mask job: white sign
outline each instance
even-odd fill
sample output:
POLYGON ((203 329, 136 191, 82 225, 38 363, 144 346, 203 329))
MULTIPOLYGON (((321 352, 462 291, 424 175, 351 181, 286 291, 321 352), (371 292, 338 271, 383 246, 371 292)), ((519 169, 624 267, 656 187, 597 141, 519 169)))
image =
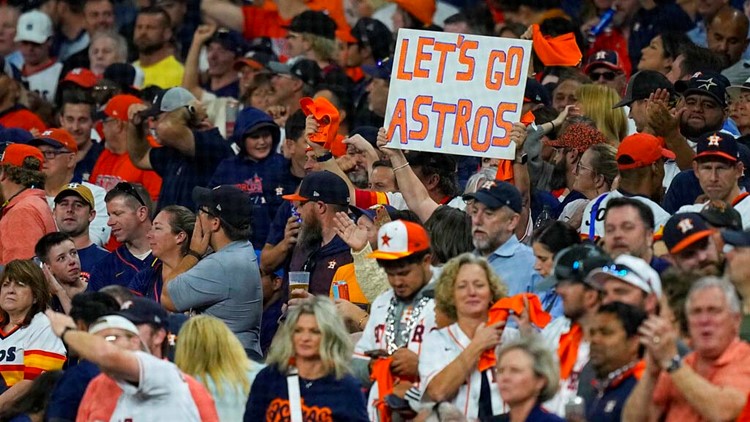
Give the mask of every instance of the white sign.
POLYGON ((460 34, 401 29, 398 34, 384 125, 388 130, 389 147, 402 149, 496 158, 514 159, 515 147, 509 136, 513 122, 520 122, 532 41, 460 34))

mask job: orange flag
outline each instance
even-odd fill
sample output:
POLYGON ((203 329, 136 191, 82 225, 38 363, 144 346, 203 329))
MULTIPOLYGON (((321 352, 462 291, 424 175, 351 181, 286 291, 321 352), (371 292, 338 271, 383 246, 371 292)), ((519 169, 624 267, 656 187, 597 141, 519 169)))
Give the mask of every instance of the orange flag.
POLYGON ((571 326, 569 331, 561 336, 559 341, 558 354, 560 365, 560 380, 568 379, 572 371, 577 359, 578 350, 584 334, 582 328, 577 323, 573 323, 571 326))
POLYGON ((380 418, 380 422, 391 422, 391 411, 385 401, 385 397, 393 392, 393 388, 394 380, 390 368, 393 358, 390 357, 386 358, 377 358, 372 361, 371 380, 378 383, 378 399, 375 405, 380 418))
POLYGON ((541 33, 538 23, 532 26, 532 38, 534 51, 545 66, 575 66, 579 65, 582 59, 582 54, 576 42, 573 32, 554 37, 550 37, 541 33))

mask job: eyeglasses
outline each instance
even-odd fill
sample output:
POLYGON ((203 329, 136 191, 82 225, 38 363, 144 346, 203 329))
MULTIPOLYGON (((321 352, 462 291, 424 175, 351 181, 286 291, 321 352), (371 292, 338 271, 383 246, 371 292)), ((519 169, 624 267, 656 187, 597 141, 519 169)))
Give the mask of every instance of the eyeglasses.
POLYGON ((586 166, 581 165, 581 161, 578 161, 577 165, 576 163, 576 172, 579 173, 582 169, 587 170, 593 173, 594 171, 594 169, 586 166))
POLYGON ((141 205, 145 207, 146 205, 144 201, 138 192, 133 185, 127 182, 120 182, 111 190, 122 192, 131 196, 135 198, 141 205))
POLYGON ((43 155, 46 160, 53 160, 58 156, 64 154, 72 154, 72 152, 71 151, 63 150, 43 150, 45 151, 41 151, 43 155))
POLYGON ((105 341, 112 343, 123 337, 129 340, 130 339, 134 337, 134 335, 130 334, 124 334, 122 335, 109 335, 104 337, 105 341))
POLYGON ((202 212, 212 217, 217 217, 214 213, 210 211, 206 208, 205 207, 201 207, 200 209, 199 207, 199 212, 202 212))
POLYGON ((611 71, 607 71, 605 72, 593 72, 589 75, 593 82, 594 81, 598 81, 599 80, 603 77, 605 81, 612 81, 617 75, 615 72, 611 71))
POLYGON ((613 276, 623 278, 630 274, 634 276, 638 279, 644 281, 652 292, 654 291, 650 278, 645 278, 627 266, 622 264, 613 264, 611 265, 607 265, 602 267, 602 271, 613 276))

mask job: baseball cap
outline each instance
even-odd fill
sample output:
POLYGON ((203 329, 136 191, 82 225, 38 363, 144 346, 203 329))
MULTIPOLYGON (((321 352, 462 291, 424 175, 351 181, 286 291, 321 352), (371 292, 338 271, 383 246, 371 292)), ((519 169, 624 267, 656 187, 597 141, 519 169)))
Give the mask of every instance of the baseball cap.
POLYGON ((189 105, 192 102, 196 100, 195 96, 186 89, 181 87, 174 87, 161 91, 154 99, 151 108, 143 113, 144 117, 156 116, 164 112, 170 112, 189 105))
POLYGON ((692 213, 679 213, 672 216, 664 226, 662 238, 671 254, 677 254, 694 243, 709 236, 712 232, 701 215, 702 214, 692 213))
POLYGON ((245 43, 241 34, 236 31, 222 28, 216 31, 206 43, 206 45, 213 43, 217 43, 227 50, 232 52, 237 56, 243 56, 245 49, 245 43))
POLYGON ((0 164, 7 164, 19 167, 23 167, 23 163, 26 158, 31 157, 38 159, 40 162, 40 166, 37 170, 41 170, 44 159, 42 152, 37 148, 29 145, 21 144, 12 144, 7 146, 0 159, 0 164))
POLYGON ((560 251, 555 256, 552 273, 548 278, 556 284, 562 281, 571 281, 586 284, 595 289, 599 289, 599 286, 591 283, 587 278, 590 271, 612 263, 611 257, 599 247, 592 244, 585 243, 571 246, 560 251))
POLYGON ((389 205, 381 204, 377 204, 367 208, 361 208, 354 206, 350 206, 349 209, 351 213, 354 217, 355 223, 361 216, 365 216, 369 219, 374 222, 375 221, 378 209, 384 208, 391 218, 397 211, 397 209, 389 205))
POLYGON ((731 135, 721 132, 710 132, 700 136, 697 140, 695 160, 700 160, 701 158, 716 157, 734 162, 738 162, 739 156, 738 145, 736 139, 731 135))
POLYGON ((750 232, 737 230, 721 230, 721 236, 724 243, 736 247, 750 247, 750 232))
POLYGON ((48 39, 54 35, 52 22, 48 15, 38 10, 32 10, 21 15, 18 20, 17 27, 17 32, 14 41, 19 42, 25 41, 40 44, 45 43, 48 39))
POLYGON ((123 303, 120 311, 115 314, 125 318, 137 326, 143 324, 153 324, 168 331, 168 314, 164 308, 153 300, 137 296, 132 299, 123 303))
POLYGON ((437 9, 435 0, 391 0, 396 4, 419 20, 425 26, 431 25, 433 22, 433 17, 437 9))
POLYGON ((90 70, 86 68, 74 68, 66 74, 64 78, 60 83, 71 83, 76 85, 80 87, 89 89, 94 87, 98 80, 95 74, 90 70))
POLYGON ((721 200, 710 200, 703 208, 700 212, 700 214, 709 225, 715 228, 724 228, 732 230, 742 230, 742 218, 739 212, 726 202, 721 200))
POLYGON ((338 134, 339 123, 340 115, 338 110, 330 101, 323 97, 319 97, 315 99, 309 97, 305 97, 299 100, 301 108, 305 116, 313 115, 315 120, 318 124, 318 130, 309 136, 310 141, 320 144, 324 144, 328 150, 331 150, 331 145, 335 140, 338 134))
POLYGON ((29 145, 37 147, 41 145, 48 145, 57 148, 63 148, 73 153, 78 153, 78 148, 77 143, 67 130, 60 128, 52 128, 44 131, 37 137, 28 142, 29 145))
POLYGON ((377 62, 375 65, 366 65, 362 66, 362 70, 373 78, 383 79, 389 81, 390 81, 392 72, 393 65, 393 61, 389 56, 377 62))
POLYGON ((590 56, 588 61, 584 69, 584 73, 588 75, 590 71, 597 67, 605 67, 614 71, 624 72, 618 52, 611 50, 599 50, 590 56))
POLYGON ((0 155, 6 146, 13 143, 20 143, 24 144, 33 139, 33 135, 28 131, 24 129, 18 128, 7 128, 0 126, 0 146, 2 146, 2 149, 0 149, 0 155))
POLYGON ((284 28, 290 31, 300 33, 306 33, 334 40, 337 26, 334 20, 325 13, 320 11, 307 10, 295 16, 294 17, 289 25, 284 28))
POLYGON ((304 177, 300 185, 298 193, 283 196, 283 199, 291 201, 320 201, 327 204, 348 205, 350 201, 349 194, 349 189, 345 181, 335 174, 328 171, 317 171, 309 174, 304 177))
POLYGON ((249 228, 251 221, 251 216, 253 209, 249 196, 238 188, 231 185, 222 185, 211 189, 200 187, 195 187, 192 193, 192 197, 198 208, 211 215, 217 217, 234 228, 242 230, 249 228))
POLYGON ((597 289, 601 290, 604 283, 609 279, 614 278, 634 286, 642 290, 648 294, 653 294, 659 299, 662 294, 662 290, 661 281, 659 275, 647 262, 640 258, 624 254, 617 257, 612 264, 606 265, 592 270, 587 277, 588 283, 597 286, 597 289))
POLYGON ((546 106, 551 106, 551 98, 549 93, 545 87, 541 83, 536 80, 532 78, 527 78, 524 94, 524 103, 533 103, 542 104, 546 106))
POLYGON ((281 74, 293 76, 301 80, 309 86, 314 87, 320 83, 323 78, 321 69, 315 61, 308 59, 300 59, 291 64, 284 64, 274 61, 269 62, 268 67, 271 72, 275 74, 281 74))
POLYGON ((517 188, 511 184, 500 180, 496 180, 487 184, 481 189, 476 192, 463 195, 463 200, 475 200, 483 204, 490 209, 498 209, 503 206, 507 206, 515 212, 520 213, 522 210, 522 200, 521 195, 517 188))
POLYGON ((142 86, 143 82, 143 75, 141 71, 140 75, 138 71, 135 67, 128 63, 113 63, 104 69, 103 78, 104 79, 111 81, 119 87, 123 92, 132 93, 138 93, 138 86, 142 86))
POLYGON ((750 93, 750 78, 748 78, 743 84, 739 85, 732 85, 726 88, 727 93, 731 100, 736 100, 743 93, 750 93))
POLYGON ((621 101, 615 104, 613 108, 623 107, 632 103, 637 100, 648 99, 650 95, 658 89, 665 89, 669 91, 670 95, 674 94, 674 87, 662 73, 649 70, 643 70, 632 75, 627 85, 625 94, 621 101))
POLYGON ((387 260, 395 260, 410 256, 415 253, 427 250, 430 246, 430 241, 428 233, 423 226, 413 222, 402 220, 397 220, 384 224, 378 231, 378 249, 367 256, 369 258, 387 260))
POLYGON ((393 37, 392 33, 385 24, 376 19, 368 17, 363 17, 359 19, 351 30, 351 35, 358 43, 369 46, 376 61, 384 59, 390 55, 390 47, 393 43, 393 37))
POLYGON ((688 81, 677 81, 674 88, 685 97, 692 95, 701 95, 710 97, 717 101, 723 107, 727 107, 727 93, 726 88, 730 86, 728 79, 720 73, 707 71, 705 72, 695 72, 688 81))
POLYGON ((120 329, 136 336, 140 337, 140 333, 135 325, 131 321, 120 315, 109 315, 98 318, 94 323, 90 325, 88 333, 94 334, 107 329, 120 329))
POLYGON ((139 98, 128 94, 121 94, 113 97, 109 100, 101 113, 100 119, 106 116, 125 122, 128 121, 128 109, 134 104, 141 104, 142 102, 139 98))
POLYGON ((555 140, 545 141, 545 145, 556 147, 560 147, 574 149, 582 154, 590 147, 597 144, 607 143, 606 137, 596 128, 584 123, 573 123, 555 140))
POLYGON ((664 143, 663 139, 649 134, 641 133, 636 133, 625 137, 620 144, 617 151, 616 158, 619 170, 624 170, 640 168, 653 164, 661 158, 676 159, 675 154, 669 150, 663 148, 664 143))
POLYGON ((245 56, 236 60, 233 65, 234 70, 238 71, 244 66, 248 66, 256 70, 261 71, 265 69, 274 58, 274 57, 269 54, 263 52, 253 51, 249 51, 245 56))
POLYGON ((86 202, 93 209, 95 209, 95 200, 93 194, 89 188, 82 184, 76 183, 69 183, 55 196, 54 201, 56 203, 69 196, 74 195, 78 196, 86 202))

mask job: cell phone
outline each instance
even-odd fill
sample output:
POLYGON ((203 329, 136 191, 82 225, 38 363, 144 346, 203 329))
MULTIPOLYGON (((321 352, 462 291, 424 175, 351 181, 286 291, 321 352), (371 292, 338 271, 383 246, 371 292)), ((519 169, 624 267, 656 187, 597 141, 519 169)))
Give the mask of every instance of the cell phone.
POLYGON ((384 358, 390 356, 387 351, 386 351, 382 349, 372 349, 374 350, 369 350, 364 352, 365 355, 373 359, 380 358, 384 358))
POLYGON ((44 265, 40 258, 39 258, 36 256, 35 255, 32 259, 37 266, 41 269, 45 268, 44 267, 44 265))

